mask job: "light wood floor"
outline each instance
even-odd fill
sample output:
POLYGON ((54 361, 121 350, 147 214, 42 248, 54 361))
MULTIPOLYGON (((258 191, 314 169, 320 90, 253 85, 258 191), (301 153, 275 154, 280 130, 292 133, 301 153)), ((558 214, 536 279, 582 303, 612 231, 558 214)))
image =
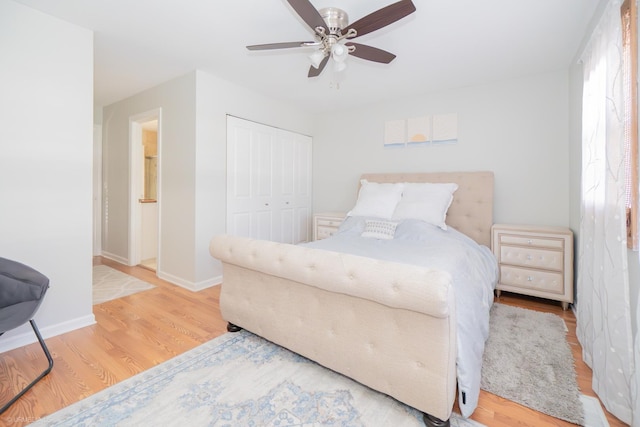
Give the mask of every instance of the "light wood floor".
MULTIPOLYGON (((93 264, 105 264, 156 285, 154 289, 93 306, 98 324, 45 340, 54 359, 54 370, 4 413, 0 417, 0 425, 16 427, 25 425, 195 347, 226 332, 226 325, 219 313, 219 286, 195 293, 158 279, 152 271, 139 267, 127 267, 97 256, 93 264)), ((491 427, 514 426, 574 426, 569 423, 547 416, 486 392, 482 391, 478 407, 471 418, 491 427)), ((37 343, 0 354, 0 402, 7 402, 22 387, 46 367, 46 359, 37 343)), ((563 312, 558 304, 503 293, 498 302, 557 314, 564 318, 569 330, 568 339, 574 354, 579 385, 583 393, 594 396, 591 386, 591 371, 581 360, 581 349, 575 334, 576 321, 572 311, 563 312)), ((607 413, 611 427, 626 425, 607 413)))

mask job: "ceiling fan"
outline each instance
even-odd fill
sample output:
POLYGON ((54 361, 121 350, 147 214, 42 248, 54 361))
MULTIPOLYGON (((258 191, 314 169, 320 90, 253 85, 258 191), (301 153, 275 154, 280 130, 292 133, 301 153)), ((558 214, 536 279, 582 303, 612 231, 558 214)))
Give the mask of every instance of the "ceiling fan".
POLYGON ((333 58, 335 62, 335 68, 338 72, 346 67, 345 60, 349 54, 366 60, 382 63, 390 63, 396 56, 389 52, 370 46, 352 42, 354 38, 370 33, 393 23, 417 10, 411 0, 402 0, 382 8, 362 18, 351 24, 348 23, 348 16, 346 12, 336 7, 329 7, 318 10, 311 4, 310 0, 287 0, 296 12, 310 28, 314 31, 315 41, 288 42, 252 45, 246 47, 250 50, 264 50, 303 47, 319 47, 310 57, 312 64, 308 73, 308 77, 316 77, 322 72, 328 62, 329 58, 333 58))

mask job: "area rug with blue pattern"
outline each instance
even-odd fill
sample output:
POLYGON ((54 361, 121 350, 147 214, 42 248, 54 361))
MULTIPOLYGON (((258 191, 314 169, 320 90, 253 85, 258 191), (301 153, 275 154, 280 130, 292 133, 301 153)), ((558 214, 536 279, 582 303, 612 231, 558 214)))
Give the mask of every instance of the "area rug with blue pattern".
MULTIPOLYGON (((422 413, 401 403, 246 331, 228 333, 172 359, 113 386, 36 422, 32 426, 250 426, 408 426, 423 426, 422 413)), ((450 425, 458 427, 482 427, 479 423, 465 419, 454 413, 450 425)))

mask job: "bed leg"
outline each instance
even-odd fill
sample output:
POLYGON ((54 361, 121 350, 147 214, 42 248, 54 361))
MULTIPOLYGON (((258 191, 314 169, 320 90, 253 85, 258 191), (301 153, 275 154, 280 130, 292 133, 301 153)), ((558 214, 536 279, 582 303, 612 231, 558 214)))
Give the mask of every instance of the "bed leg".
POLYGON ((230 332, 238 332, 243 329, 242 328, 230 322, 228 322, 227 327, 227 331, 230 332))
POLYGON ((429 427, 449 427, 450 425, 450 421, 448 420, 444 421, 431 415, 424 413, 423 414, 423 420, 426 426, 429 427))

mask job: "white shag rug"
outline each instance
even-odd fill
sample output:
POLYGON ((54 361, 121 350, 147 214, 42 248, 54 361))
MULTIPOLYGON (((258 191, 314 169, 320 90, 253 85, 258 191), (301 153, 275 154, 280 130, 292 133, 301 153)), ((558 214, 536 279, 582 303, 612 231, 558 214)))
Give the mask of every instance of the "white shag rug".
POLYGON ((482 389, 551 416, 580 425, 585 425, 584 411, 577 382, 573 355, 566 339, 566 325, 560 316, 501 304, 495 302, 491 310, 490 327, 490 334, 485 346, 481 384, 482 389))
POLYGON ((155 286, 105 265, 98 265, 93 267, 93 303, 94 305, 133 294, 142 291, 154 288, 155 286))

